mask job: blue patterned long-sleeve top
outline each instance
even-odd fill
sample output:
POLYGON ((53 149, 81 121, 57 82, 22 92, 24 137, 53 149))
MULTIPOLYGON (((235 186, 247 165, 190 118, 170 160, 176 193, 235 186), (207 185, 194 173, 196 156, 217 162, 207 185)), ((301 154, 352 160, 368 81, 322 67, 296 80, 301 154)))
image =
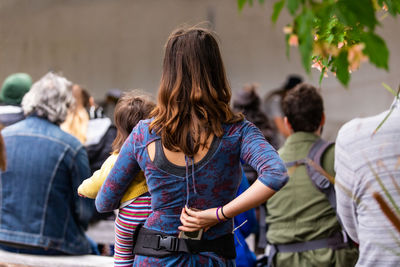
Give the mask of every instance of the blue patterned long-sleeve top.
MULTIPOLYGON (((195 164, 187 167, 177 166, 166 160, 163 152, 159 135, 149 131, 149 126, 151 119, 139 122, 125 142, 114 166, 103 185, 96 198, 96 206, 99 212, 105 212, 118 208, 122 196, 132 180, 141 169, 144 171, 149 190, 152 197, 152 213, 148 218, 144 227, 177 236, 180 224, 180 216, 182 208, 186 205, 193 208, 206 209, 221 206, 235 198, 242 175, 240 159, 252 166, 257 171, 259 180, 265 185, 276 191, 285 185, 288 179, 285 166, 275 150, 266 140, 258 128, 246 120, 233 124, 223 125, 224 133, 222 137, 214 137, 211 145, 205 157, 195 164), (156 142, 156 153, 153 162, 149 157, 147 147, 151 142, 156 142)), ((213 239, 232 232, 233 224, 231 219, 213 227, 202 235, 204 239, 213 239)))

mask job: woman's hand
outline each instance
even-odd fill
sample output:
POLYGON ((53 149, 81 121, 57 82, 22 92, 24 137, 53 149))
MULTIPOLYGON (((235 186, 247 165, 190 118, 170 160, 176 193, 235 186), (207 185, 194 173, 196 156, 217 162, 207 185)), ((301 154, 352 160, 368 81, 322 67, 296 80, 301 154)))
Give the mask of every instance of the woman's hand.
POLYGON ((215 225, 219 222, 216 216, 216 208, 204 210, 190 209, 192 208, 184 207, 182 211, 180 218, 182 225, 177 228, 181 231, 192 232, 202 229, 206 231, 211 227, 215 225))
MULTIPOLYGON (((247 190, 230 202, 223 206, 224 213, 228 218, 232 218, 237 215, 261 204, 271 197, 275 192, 274 190, 265 185, 261 181, 257 180, 247 190)), ((211 227, 217 224, 219 221, 216 214, 217 208, 202 210, 192 209, 185 207, 182 211, 180 218, 182 224, 183 225, 177 228, 182 231, 191 232, 197 231, 203 228, 206 232, 211 227)), ((221 221, 225 221, 225 217, 222 214, 221 209, 219 209, 218 216, 221 221)))

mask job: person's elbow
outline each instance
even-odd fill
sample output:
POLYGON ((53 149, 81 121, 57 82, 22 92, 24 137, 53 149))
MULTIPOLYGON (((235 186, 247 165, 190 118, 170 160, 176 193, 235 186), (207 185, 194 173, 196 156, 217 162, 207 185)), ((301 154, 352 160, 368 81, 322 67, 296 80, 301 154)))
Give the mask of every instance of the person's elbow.
POLYGON ((289 181, 289 177, 287 173, 286 172, 283 176, 281 184, 282 184, 280 188, 284 187, 287 183, 289 181))
POLYGON ((110 211, 114 210, 112 206, 106 203, 108 203, 107 201, 103 201, 101 198, 97 197, 96 196, 95 202, 96 210, 100 213, 110 212, 110 211))
POLYGON ((283 168, 263 174, 259 177, 262 183, 270 188, 275 191, 278 191, 286 185, 289 179, 289 177, 285 167, 283 167, 283 168))

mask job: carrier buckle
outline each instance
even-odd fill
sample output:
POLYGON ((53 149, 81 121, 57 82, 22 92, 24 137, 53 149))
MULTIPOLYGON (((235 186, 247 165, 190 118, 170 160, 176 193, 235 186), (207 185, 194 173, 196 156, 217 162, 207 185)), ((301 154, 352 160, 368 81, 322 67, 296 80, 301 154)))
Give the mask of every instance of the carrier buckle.
POLYGON ((179 243, 179 239, 173 236, 168 236, 164 237, 160 235, 157 235, 159 238, 157 249, 157 250, 164 249, 168 251, 178 251, 179 243))

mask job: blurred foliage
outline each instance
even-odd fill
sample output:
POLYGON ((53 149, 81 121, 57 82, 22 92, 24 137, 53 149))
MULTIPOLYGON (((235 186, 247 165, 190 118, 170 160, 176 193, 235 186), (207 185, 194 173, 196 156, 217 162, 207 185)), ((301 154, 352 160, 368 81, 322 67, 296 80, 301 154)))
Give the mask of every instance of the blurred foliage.
MULTIPOLYGON (((380 21, 389 15, 396 17, 400 12, 400 0, 279 0, 274 3, 271 19, 275 24, 285 6, 293 20, 283 29, 286 36, 287 52, 289 56, 289 46, 298 46, 301 55, 303 67, 309 74, 312 66, 321 71, 320 83, 325 75, 327 76, 328 71, 332 72, 345 87, 349 84, 351 72, 359 68, 360 64, 368 59, 376 67, 388 70, 389 51, 384 40, 376 32, 376 27, 381 25, 380 21)), ((238 0, 239 11, 243 9, 246 4, 252 5, 254 0, 238 0)), ((266 0, 258 0, 261 5, 266 0)))

